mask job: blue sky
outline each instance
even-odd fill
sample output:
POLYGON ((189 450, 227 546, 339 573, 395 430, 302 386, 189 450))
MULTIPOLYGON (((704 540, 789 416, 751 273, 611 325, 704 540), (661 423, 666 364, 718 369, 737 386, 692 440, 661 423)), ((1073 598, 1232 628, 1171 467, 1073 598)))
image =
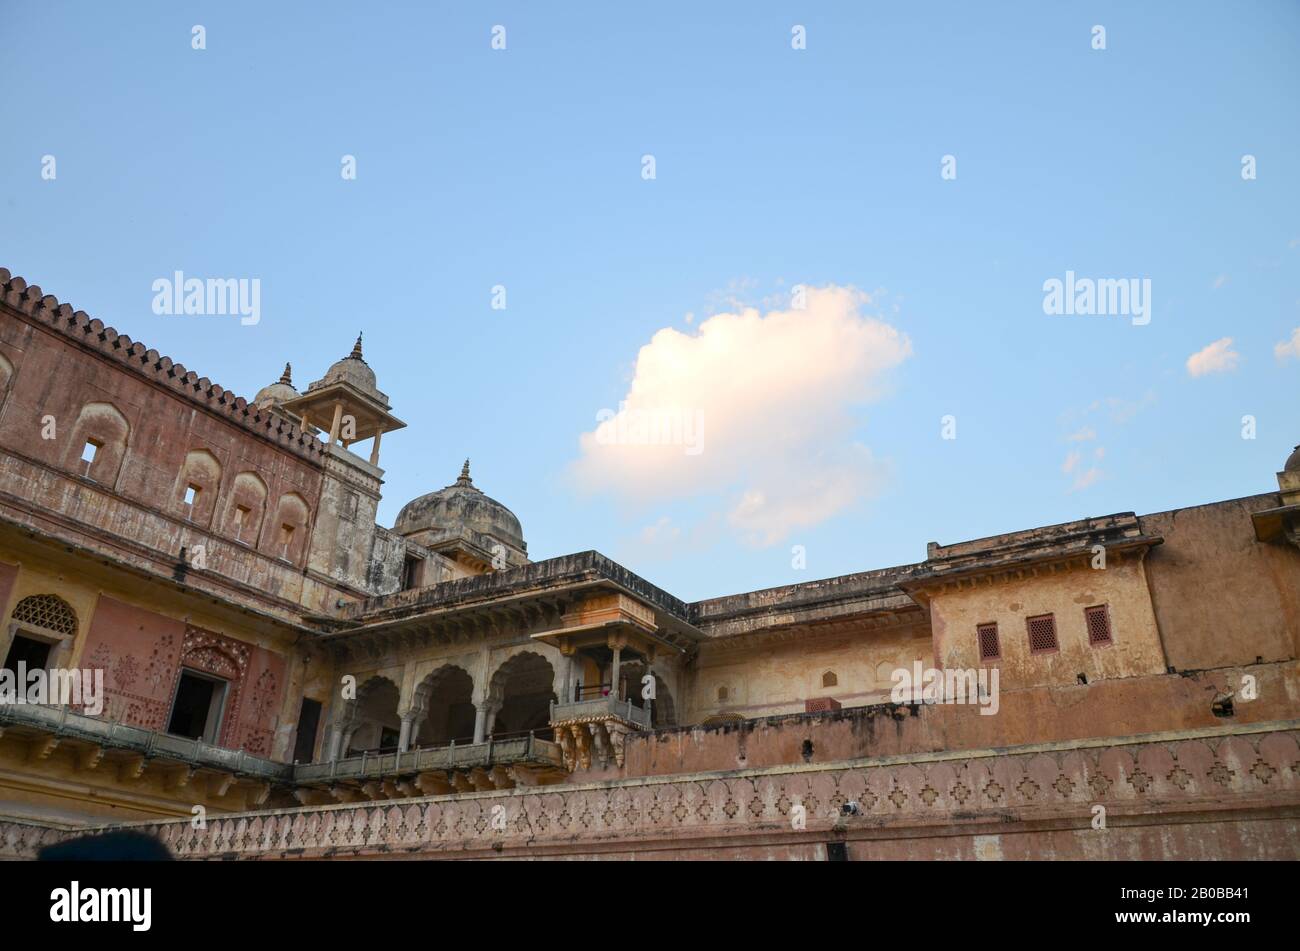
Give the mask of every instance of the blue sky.
MULTIPOLYGON (((690 600, 924 559, 925 546, 1118 510, 1147 512, 1266 491, 1300 433, 1300 356, 1282 348, 1300 325, 1300 3, 809 4, 157 4, 5 3, 0 80, 9 114, 0 138, 0 265, 229 388, 250 396, 292 360, 299 387, 315 379, 366 330, 366 357, 408 428, 384 440, 385 525, 406 500, 450 483, 469 455, 477 484, 519 514, 534 559, 595 547, 690 600), (814 436, 783 431, 740 450, 716 432, 703 443, 712 478, 698 493, 633 491, 610 470, 593 487, 573 477, 599 410, 619 407, 637 376, 638 353, 667 327, 690 339, 712 315, 752 305, 763 320, 795 286, 860 289, 871 297, 851 319, 888 325, 910 350, 840 402, 823 387, 796 422, 837 419, 814 436), (820 518, 757 542, 734 523, 739 501, 754 480, 778 479, 787 498, 822 491, 823 449, 851 467, 849 445, 869 455, 870 476, 820 518), (151 282, 178 269, 191 276, 260 278, 261 321, 154 315, 151 282), (1044 314, 1043 282, 1066 274, 1151 280, 1152 321, 1044 314), (1235 357, 1193 377, 1187 359, 1225 337, 1235 357), (341 178, 341 156, 356 155, 357 179, 341 178), (807 49, 790 49, 793 25, 806 26, 807 49), (490 49, 493 25, 506 26, 506 50, 490 49), (942 156, 956 156, 957 179, 940 178, 942 156), (956 416, 957 439, 941 439, 942 416, 956 416), (1242 180, 1242 155, 1255 155, 1257 179, 1242 180), (192 25, 206 27, 206 50, 191 49, 192 25), (491 309, 493 285, 506 286, 507 309, 491 309), (42 156, 56 156, 57 179, 42 179, 42 156), (1092 26, 1106 27, 1106 50, 1092 50, 1092 26), (1257 439, 1240 438, 1246 414, 1256 417, 1257 439), (805 547, 806 568, 792 568, 792 545, 805 547), (656 178, 642 179, 644 154, 654 155, 656 178)), ((787 396, 819 377, 826 354, 791 345, 781 376, 787 396)), ((743 404, 766 383, 710 363, 712 398, 743 404)))

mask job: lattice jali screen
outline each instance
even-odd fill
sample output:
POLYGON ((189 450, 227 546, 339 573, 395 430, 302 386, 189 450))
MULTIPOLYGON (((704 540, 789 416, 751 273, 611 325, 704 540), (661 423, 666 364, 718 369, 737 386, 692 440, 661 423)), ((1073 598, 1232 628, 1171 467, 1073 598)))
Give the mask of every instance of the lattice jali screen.
POLYGON ((1000 658, 1000 648, 998 634, 998 627, 996 623, 978 624, 977 631, 981 661, 1000 658))
POLYGON ((1090 645, 1095 646, 1107 645, 1113 642, 1107 609, 1105 605, 1086 608, 1085 613, 1086 623, 1090 645))
POLYGON ((1044 653, 1058 650, 1058 642, 1053 614, 1027 618, 1027 626, 1031 653, 1044 653))
POLYGON ((13 621, 38 627, 64 635, 75 635, 77 627, 77 620, 75 612, 65 601, 55 595, 35 595, 22 599, 15 608, 11 616, 13 621))

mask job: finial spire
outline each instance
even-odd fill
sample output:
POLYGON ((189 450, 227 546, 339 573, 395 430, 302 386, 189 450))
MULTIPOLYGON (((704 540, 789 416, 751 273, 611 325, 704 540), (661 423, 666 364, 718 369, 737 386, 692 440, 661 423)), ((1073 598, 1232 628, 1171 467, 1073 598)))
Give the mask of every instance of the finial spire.
POLYGON ((467 458, 464 463, 459 477, 456 482, 456 485, 465 486, 472 486, 472 481, 470 474, 470 462, 467 458))
POLYGON ((291 376, 291 364, 287 362, 286 363, 282 376, 278 382, 287 385, 292 385, 291 376))
POLYGON ((363 359, 362 352, 362 333, 359 333, 355 344, 350 355, 350 358, 359 360, 363 359))

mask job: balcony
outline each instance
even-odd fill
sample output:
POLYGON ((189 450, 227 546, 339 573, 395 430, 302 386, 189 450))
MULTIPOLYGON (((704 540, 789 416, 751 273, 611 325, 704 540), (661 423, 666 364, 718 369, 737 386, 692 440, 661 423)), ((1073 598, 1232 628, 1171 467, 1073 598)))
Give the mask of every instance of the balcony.
POLYGON ((349 802, 488 790, 550 783, 565 777, 560 746, 531 734, 406 752, 367 753, 333 762, 291 765, 190 739, 79 714, 69 708, 25 703, 0 705, 0 734, 26 740, 32 761, 46 760, 57 750, 72 751, 78 769, 114 772, 122 780, 138 780, 147 770, 166 774, 169 788, 182 788, 196 773, 207 777, 210 791, 222 794, 233 785, 247 787, 250 809, 264 804, 272 788, 289 789, 301 803, 349 802))
POLYGON ((294 766, 292 773, 294 783, 301 787, 327 787, 334 798, 349 802, 362 798, 376 799, 510 788, 515 785, 539 785, 563 777, 560 745, 529 735, 401 752, 371 752, 331 762, 294 766))
POLYGON ((0 704, 0 735, 27 743, 28 761, 36 764, 58 755, 81 772, 113 777, 118 783, 136 784, 148 773, 162 778, 165 790, 203 788, 210 797, 220 799, 228 794, 242 796, 246 809, 264 806, 273 787, 291 784, 293 766, 195 740, 83 715, 70 708, 27 703, 0 704))
POLYGON ((649 729, 651 724, 650 710, 636 706, 629 700, 621 700, 611 695, 565 703, 550 703, 550 721, 553 726, 558 723, 593 722, 613 719, 620 720, 637 729, 649 729))
POLYGON ((621 768, 626 734, 634 730, 648 730, 651 725, 651 711, 612 694, 564 703, 550 703, 550 721, 562 754, 565 768, 571 771, 592 769, 594 760, 600 768, 608 768, 612 762, 621 768))

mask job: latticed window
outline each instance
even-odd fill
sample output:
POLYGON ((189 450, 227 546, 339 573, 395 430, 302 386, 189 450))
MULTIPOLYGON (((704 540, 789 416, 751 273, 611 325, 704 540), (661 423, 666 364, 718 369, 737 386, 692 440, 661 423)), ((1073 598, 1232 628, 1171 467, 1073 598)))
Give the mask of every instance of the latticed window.
POLYGON ((77 619, 74 610, 64 601, 55 595, 34 595, 21 600, 12 612, 12 620, 17 623, 31 625, 63 635, 76 635, 77 619))
POLYGON ((1102 605, 1085 608, 1085 616, 1090 646, 1104 646, 1112 643, 1112 636, 1107 606, 1102 605))
POLYGON ((1027 618, 1027 625, 1031 654, 1051 652, 1058 650, 1058 644, 1054 618, 1052 614, 1027 618))
POLYGON ((981 660, 1000 659, 1000 648, 997 623, 984 623, 977 626, 977 633, 981 660))

